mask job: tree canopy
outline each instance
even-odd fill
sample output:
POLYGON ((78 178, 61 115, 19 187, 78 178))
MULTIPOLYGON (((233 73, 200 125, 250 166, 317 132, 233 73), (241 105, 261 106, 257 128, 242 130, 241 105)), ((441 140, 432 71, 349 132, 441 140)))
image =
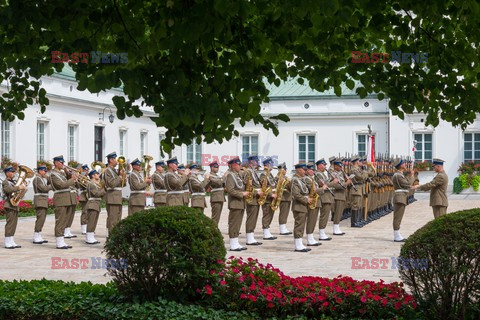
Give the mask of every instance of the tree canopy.
MULTIPOLYGON (((325 0, 177 0, 147 1, 117 0, 97 1, 77 0, 69 2, 62 0, 23 1, 3 0, 0 5, 0 82, 8 79, 9 90, 0 97, 0 109, 3 119, 24 118, 24 109, 37 102, 44 113, 49 101, 39 83, 40 77, 61 71, 65 64, 51 61, 64 58, 62 54, 52 57, 52 52, 67 53, 72 61, 72 53, 127 53, 127 58, 114 63, 99 63, 90 56, 87 63, 71 62, 79 89, 95 93, 113 88, 121 88, 124 94, 113 99, 119 118, 142 115, 138 102, 151 107, 159 116, 151 119, 158 125, 168 129, 162 145, 167 152, 174 145, 202 139, 206 142, 222 141, 238 134, 233 124, 237 118, 241 125, 253 121, 278 134, 273 122, 260 114, 260 104, 269 100, 266 83, 275 84, 292 78, 303 84, 306 79, 312 88, 321 92, 332 88, 340 96, 343 82, 350 90, 357 84, 356 93, 362 98, 375 92, 380 100, 388 96, 388 104, 394 115, 402 117, 404 113, 423 112, 427 114, 426 123, 436 126, 440 118, 463 127, 472 122, 480 109, 479 78, 480 6, 475 0, 421 2, 423 1, 325 0), (429 60, 410 63, 375 63, 374 53, 394 53, 427 54, 429 60), (356 56, 361 63, 352 63, 352 51, 364 53, 356 56)), ((285 115, 277 115, 278 120, 289 120, 285 115)))

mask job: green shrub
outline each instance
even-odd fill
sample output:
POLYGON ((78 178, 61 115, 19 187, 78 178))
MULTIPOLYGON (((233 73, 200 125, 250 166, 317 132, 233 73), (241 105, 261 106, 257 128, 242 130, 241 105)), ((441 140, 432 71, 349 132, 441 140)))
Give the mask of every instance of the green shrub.
POLYGON ((260 318, 258 314, 243 312, 237 312, 209 309, 195 305, 184 305, 171 301, 160 299, 151 302, 129 301, 122 297, 113 284, 102 285, 84 282, 77 284, 70 282, 43 280, 29 281, 0 281, 0 319, 5 320, 65 320, 69 319, 78 320, 112 319, 119 320, 158 319, 175 319, 179 320, 202 319, 213 319, 220 320, 225 319, 252 320, 260 318))
POLYGON ((458 194, 463 190, 462 184, 459 178, 460 177, 456 177, 453 182, 453 193, 458 194))
POLYGON ((443 216, 430 222, 410 236, 401 249, 400 258, 405 259, 413 259, 417 261, 428 258, 428 268, 421 268, 399 269, 401 279, 410 287, 420 306, 429 318, 442 319, 480 319, 480 313, 478 307, 480 301, 480 209, 461 211, 443 216))
POLYGON ((203 283, 212 279, 211 271, 219 267, 218 260, 224 260, 226 252, 222 236, 219 230, 212 220, 195 209, 182 206, 157 208, 140 212, 123 220, 114 228, 109 236, 105 245, 106 255, 108 259, 127 259, 128 268, 111 268, 108 272, 123 293, 128 296, 137 296, 151 300, 160 296, 168 299, 180 301, 191 300, 195 295, 195 289, 201 287, 203 283))

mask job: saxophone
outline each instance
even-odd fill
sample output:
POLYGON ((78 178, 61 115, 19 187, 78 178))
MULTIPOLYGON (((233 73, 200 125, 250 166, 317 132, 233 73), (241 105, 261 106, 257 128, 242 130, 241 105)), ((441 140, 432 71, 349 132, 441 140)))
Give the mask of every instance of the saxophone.
POLYGON ((269 185, 267 188, 268 179, 271 169, 267 169, 263 180, 262 181, 261 190, 263 193, 263 195, 258 199, 258 203, 261 207, 266 201, 266 199, 268 195, 271 191, 271 187, 269 185))
POLYGON ((245 191, 250 193, 249 194, 245 199, 248 204, 252 204, 253 202, 254 194, 254 190, 252 182, 252 179, 250 171, 247 171, 247 176, 245 186, 245 191))
POLYGON ((309 208, 313 210, 314 209, 316 208, 316 204, 317 204, 319 198, 319 194, 314 191, 316 191, 315 184, 315 179, 312 177, 311 176, 312 185, 310 189, 310 192, 309 197, 314 199, 314 200, 310 205, 309 203, 309 208))
POLYGON ((289 183, 288 178, 285 177, 285 170, 281 169, 279 173, 277 185, 275 194, 276 192, 277 197, 273 200, 270 206, 273 212, 277 210, 279 208, 282 198, 283 193, 287 184, 289 183))

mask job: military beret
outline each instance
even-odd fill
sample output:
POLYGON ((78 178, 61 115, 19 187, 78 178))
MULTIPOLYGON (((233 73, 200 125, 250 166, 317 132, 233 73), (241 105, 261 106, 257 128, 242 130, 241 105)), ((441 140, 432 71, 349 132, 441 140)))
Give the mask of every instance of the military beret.
POLYGON ((268 164, 271 164, 273 161, 271 157, 267 157, 266 159, 262 161, 262 162, 264 166, 268 164))
POLYGON ((314 164, 318 165, 322 164, 327 165, 326 160, 325 162, 324 158, 321 159, 315 162, 317 163, 314 164))
POLYGON ((336 161, 338 160, 334 161, 334 165, 337 165, 342 166, 342 162, 340 161, 336 161))
POLYGON ((188 167, 191 169, 198 169, 199 168, 197 164, 193 163, 195 164, 192 164, 188 167))
POLYGON ((57 156, 53 158, 53 161, 58 161, 63 163, 64 161, 65 163, 63 155, 59 155, 61 156, 57 156))
POLYGON ((185 170, 186 169, 184 165, 185 164, 179 164, 177 168, 180 170, 185 170))
POLYGON ((141 161, 137 158, 135 159, 131 162, 132 167, 134 165, 141 165, 141 161))
POLYGON ((159 161, 154 164, 157 166, 164 166, 165 164, 166 163, 162 160, 159 161))
POLYGON ((437 158, 434 158, 433 161, 433 165, 443 165, 445 161, 437 158))
POLYGON ((173 157, 167 160, 167 164, 173 163, 178 164, 178 161, 176 156, 173 157))
POLYGON ((10 172, 14 172, 17 171, 11 166, 6 167, 3 171, 4 171, 4 173, 10 172))
POLYGON ((37 169, 38 172, 40 170, 47 171, 47 167, 45 166, 38 166, 37 169))
POLYGON ((306 165, 306 168, 309 169, 314 170, 315 168, 314 164, 309 163, 309 164, 306 165))
POLYGON ((116 152, 112 152, 107 155, 106 156, 107 159, 114 158, 118 157, 117 156, 116 152))
POLYGON ((230 165, 234 163, 242 165, 240 164, 242 164, 241 160, 237 157, 234 158, 229 160, 228 163, 230 165))
POLYGON ((98 174, 98 170, 97 172, 94 168, 94 170, 91 170, 88 174, 90 178, 95 174, 98 174))
POLYGON ((87 170, 89 169, 89 166, 86 164, 84 164, 84 166, 83 164, 81 168, 87 170))
POLYGON ((306 167, 307 167, 305 163, 300 163, 295 165, 295 169, 300 169, 298 168, 306 169, 306 167))
POLYGON ((218 162, 216 161, 214 161, 210 163, 209 166, 212 167, 219 167, 218 162))

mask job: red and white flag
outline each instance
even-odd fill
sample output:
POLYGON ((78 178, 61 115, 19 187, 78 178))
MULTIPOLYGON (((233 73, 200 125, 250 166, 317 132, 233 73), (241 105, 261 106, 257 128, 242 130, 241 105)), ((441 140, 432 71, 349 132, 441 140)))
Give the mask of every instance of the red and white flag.
POLYGON ((375 137, 374 135, 370 135, 368 136, 367 151, 367 162, 374 163, 375 161, 375 137))

